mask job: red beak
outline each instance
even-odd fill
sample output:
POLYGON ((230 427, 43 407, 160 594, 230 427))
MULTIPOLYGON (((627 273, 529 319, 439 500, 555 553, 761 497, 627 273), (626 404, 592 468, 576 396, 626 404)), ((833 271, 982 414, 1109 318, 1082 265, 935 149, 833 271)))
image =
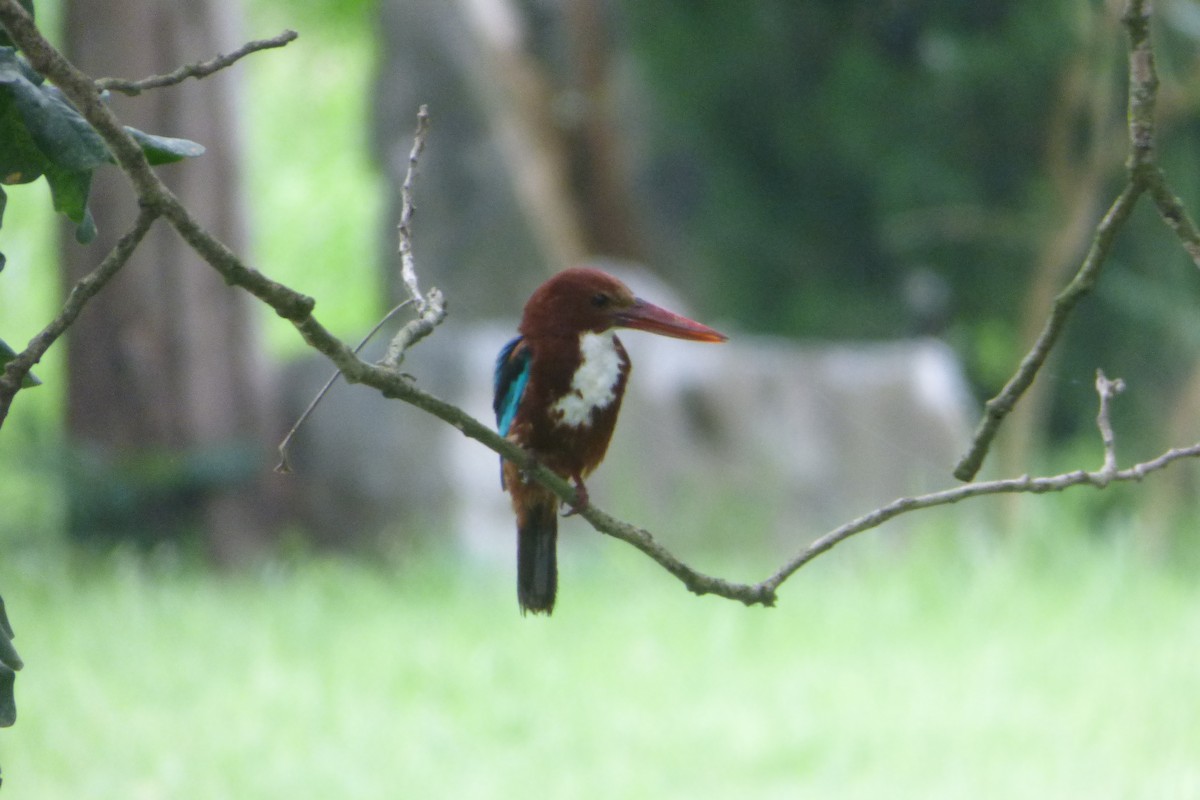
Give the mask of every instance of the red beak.
POLYGON ((646 331, 675 338, 716 343, 726 341, 728 337, 711 328, 640 299, 636 299, 634 306, 616 313, 615 317, 617 326, 646 331))

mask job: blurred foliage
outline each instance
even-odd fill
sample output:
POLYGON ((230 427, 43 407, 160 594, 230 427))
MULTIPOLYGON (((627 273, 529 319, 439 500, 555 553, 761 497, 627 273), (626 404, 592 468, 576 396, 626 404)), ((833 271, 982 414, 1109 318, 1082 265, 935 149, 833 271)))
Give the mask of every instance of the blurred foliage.
POLYGON ((358 35, 367 30, 374 19, 379 0, 288 0, 284 3, 277 0, 247 0, 247 4, 255 16, 269 11, 288 19, 296 28, 312 28, 311 33, 322 37, 335 36, 345 34, 358 35))
MULTIPOLYGON (((321 322, 348 339, 369 328, 385 310, 379 288, 380 220, 383 204, 382 181, 371 165, 367 140, 370 77, 376 51, 371 23, 375 15, 361 11, 365 1, 305 0, 293 6, 273 0, 249 0, 250 29, 262 33, 287 27, 297 30, 301 38, 289 47, 245 59, 246 89, 253 102, 246 104, 246 127, 253 156, 246 165, 249 196, 254 198, 253 230, 255 263, 263 272, 318 299, 321 322)), ((294 327, 263 306, 260 311, 269 348, 275 353, 293 355, 307 350, 294 327)), ((394 253, 394 241, 386 252, 394 253)))
POLYGON ((755 327, 790 334, 864 338, 902 334, 908 321, 900 293, 906 270, 926 263, 955 288, 955 311, 975 320, 989 316, 1024 286, 1013 278, 1012 262, 1024 247, 1020 241, 999 247, 991 240, 960 243, 911 235, 914 241, 889 241, 888 226, 895 215, 914 210, 984 211, 998 216, 1026 207, 1036 187, 1044 119, 1056 74, 1069 55, 1072 35, 1064 3, 1025 2, 971 5, 953 2, 895 3, 881 13, 878 4, 858 3, 859 13, 846 13, 846 3, 763 0, 747 5, 662 0, 627 4, 639 50, 660 93, 659 99, 705 171, 694 219, 702 257, 731 269, 745 264, 729 309, 755 327))
MULTIPOLYGON (((655 157, 666 166, 661 201, 684 213, 689 251, 683 255, 709 302, 754 330, 804 337, 869 338, 933 333, 956 345, 982 395, 996 391, 1029 345, 1019 331, 1038 256, 1067 215, 1052 187, 1047 153, 1055 114, 1073 63, 1088 63, 1091 92, 1111 91, 1114 99, 1101 127, 1081 113, 1068 130, 1070 155, 1083 159, 1096 138, 1124 123, 1125 35, 1115 19, 1096 32, 1105 4, 1072 0, 993 3, 923 0, 896 3, 762 0, 737 5, 709 0, 626 0, 623 5, 629 35, 663 121, 655 157)), ((1192 309, 1200 294, 1193 267, 1153 213, 1141 213, 1120 242, 1097 297, 1083 304, 1052 367, 1090 391, 1090 377, 1099 365, 1132 381, 1138 399, 1159 403, 1188 372, 1196 344, 1192 309)), ((1195 97, 1175 91, 1172 124, 1161 125, 1161 161, 1194 215, 1199 213, 1200 120, 1195 97)), ((1196 24, 1185 2, 1166 3, 1154 33, 1165 87, 1174 72, 1194 71, 1196 24)), ((1073 433, 1081 423, 1079 397, 1055 394, 1059 433, 1073 433)), ((1096 202, 1096 221, 1122 180, 1121 151, 1116 151, 1096 202)))
MULTIPOLYGON (((623 29, 653 90, 662 206, 686 222, 686 249, 676 259, 695 268, 692 291, 748 329, 804 337, 871 338, 934 333, 954 343, 982 396, 996 391, 1027 347, 1019 327, 1039 247, 1064 222, 1045 167, 1048 126, 1065 70, 1087 39, 1099 2, 1015 0, 998 5, 926 0, 887 3, 772 0, 625 0, 623 29)), ((380 191, 366 159, 367 80, 374 56, 372 0, 248 0, 250 36, 294 26, 302 35, 297 45, 245 61, 256 264, 270 275, 320 298, 320 318, 342 334, 364 327, 379 309, 374 285, 380 191)), ((1054 391, 1053 431, 1062 438, 1082 432, 1091 439, 1092 375, 1097 365, 1132 384, 1116 408, 1119 431, 1152 431, 1165 397, 1188 374, 1200 333, 1191 309, 1199 293, 1194 268, 1145 204, 1126 230, 1094 296, 1080 307, 1043 378, 1054 391)), ((1200 122, 1181 79, 1194 69, 1195 3, 1160 2, 1156 44, 1169 103, 1160 141, 1160 159, 1192 212, 1200 216, 1200 122)), ((49 319, 12 300, 30 295, 13 260, 0 289, 4 335, 14 343, 49 319)), ((1121 125, 1125 33, 1115 24, 1109 30, 1108 82, 1117 96, 1110 123, 1121 125)), ((291 326, 264 310, 267 334, 276 352, 302 347, 291 326)), ((190 465, 172 465, 147 491, 169 495, 188 483, 190 465)), ((1100 197, 1097 217, 1121 178, 1120 153, 1100 197)), ((56 347, 38 371, 51 384, 58 366, 56 347)), ((1075 132, 1080 153, 1089 145, 1090 128, 1081 121, 1075 132)), ((130 476, 116 470, 112 482, 123 493, 130 476)), ((12 419, 0 440, 14 452, 12 419)), ((25 233, 4 226, 4 243, 25 233)), ((47 402, 62 397, 40 389, 47 402)), ((55 425, 59 409, 44 414, 55 425)))
POLYGON ((189 448, 145 448, 117 455, 76 445, 65 459, 68 531, 78 542, 102 548, 124 542, 148 550, 165 543, 194 548, 203 545, 203 500, 214 493, 246 485, 265 469, 261 450, 249 442, 227 442, 189 448))

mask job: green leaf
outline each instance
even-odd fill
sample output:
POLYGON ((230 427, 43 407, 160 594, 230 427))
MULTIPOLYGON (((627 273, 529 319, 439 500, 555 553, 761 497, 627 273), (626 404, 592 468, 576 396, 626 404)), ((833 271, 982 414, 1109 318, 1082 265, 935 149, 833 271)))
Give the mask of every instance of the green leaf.
POLYGON ((14 70, 21 76, 35 85, 41 85, 45 80, 18 52, 15 47, 6 47, 0 46, 0 67, 14 70))
POLYGON ((46 171, 46 179, 50 189, 55 211, 63 214, 76 223, 81 223, 84 219, 92 174, 90 170, 75 171, 52 166, 46 171))
POLYGON ((89 170, 74 171, 61 169, 54 165, 47 169, 45 176, 50 188, 54 209, 77 223, 76 238, 82 245, 94 238, 96 231, 87 203, 93 172, 89 170))
MULTIPOLYGON (((77 224, 76 240, 84 244, 95 238, 97 232, 95 222, 87 205, 93 171, 98 165, 116 162, 99 135, 56 87, 49 85, 12 47, 0 47, 0 183, 27 183, 44 175, 50 187, 54 208, 77 224)), ((205 147, 191 140, 153 135, 127 127, 129 133, 139 145, 152 166, 201 155, 205 147)), ((4 259, 0 254, 0 269, 4 259)))
POLYGON ((90 209, 85 207, 83 219, 77 227, 75 234, 76 241, 80 244, 86 244, 94 240, 98 232, 93 215, 91 213, 90 209))
POLYGON ((15 80, 7 84, 17 108, 37 148, 57 167, 76 171, 91 170, 104 163, 112 163, 113 159, 100 136, 70 104, 57 88, 43 84, 39 86, 25 80, 15 80))
POLYGON ((16 722, 16 711, 14 691, 15 677, 15 672, 6 666, 0 665, 0 727, 10 727, 16 722))
POLYGON ((2 598, 0 598, 0 727, 8 727, 14 724, 16 717, 16 711, 14 691, 15 672, 23 667, 22 661, 10 642, 14 635, 7 617, 2 598))
POLYGON ((27 73, 28 67, 10 48, 0 48, 0 183, 8 184, 27 183, 40 177, 49 161, 38 148, 31 135, 8 87, 21 81, 31 82, 27 73))
POLYGON ((132 136, 142 149, 151 165, 177 162, 185 158, 199 156, 205 152, 205 148, 198 143, 185 139, 159 136, 145 133, 139 130, 126 126, 125 130, 132 136))
POLYGON ((0 634, 0 666, 4 666, 17 671, 23 667, 23 662, 17 653, 13 645, 9 636, 0 634))
MULTIPOLYGON (((4 636, 11 640, 15 635, 6 613, 6 608, 2 597, 0 597, 0 635, 4 636)), ((20 669, 19 665, 13 668, 20 669)))
MULTIPOLYGON (((3 370, 9 361, 16 357, 16 352, 0 338, 0 370, 3 370)), ((41 385, 41 381, 31 372, 27 373, 22 383, 22 388, 30 388, 41 385)), ((0 598, 0 617, 3 617, 3 602, 0 598)), ((3 618, 3 624, 7 627, 7 619, 3 618)))

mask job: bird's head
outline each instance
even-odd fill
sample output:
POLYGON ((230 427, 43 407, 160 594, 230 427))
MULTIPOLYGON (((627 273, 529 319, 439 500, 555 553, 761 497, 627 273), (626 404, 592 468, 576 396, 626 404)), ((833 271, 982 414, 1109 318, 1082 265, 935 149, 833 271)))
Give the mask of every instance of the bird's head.
POLYGON ((576 267, 559 272, 540 286, 527 301, 519 331, 527 337, 556 336, 572 336, 589 331, 597 333, 616 327, 637 329, 672 337, 705 342, 724 342, 727 337, 713 329, 636 297, 624 283, 605 272, 594 268, 576 267))

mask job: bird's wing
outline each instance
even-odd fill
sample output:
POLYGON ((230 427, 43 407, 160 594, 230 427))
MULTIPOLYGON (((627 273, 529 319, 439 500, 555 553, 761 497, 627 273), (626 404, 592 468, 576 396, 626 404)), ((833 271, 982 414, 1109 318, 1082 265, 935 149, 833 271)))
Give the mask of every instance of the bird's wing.
MULTIPOLYGON (((518 336, 508 343, 501 351, 497 359, 494 374, 494 388, 493 409, 496 416, 498 433, 502 436, 507 436, 517 412, 522 397, 529 379, 532 357, 531 351, 524 343, 523 337, 518 336)), ((501 485, 503 489, 505 483, 502 470, 501 485)))
POLYGON ((494 376, 494 390, 493 409, 496 415, 498 432, 503 436, 507 436, 529 379, 531 360, 531 350, 525 346, 523 337, 517 337, 508 343, 502 350, 497 359, 494 376))

